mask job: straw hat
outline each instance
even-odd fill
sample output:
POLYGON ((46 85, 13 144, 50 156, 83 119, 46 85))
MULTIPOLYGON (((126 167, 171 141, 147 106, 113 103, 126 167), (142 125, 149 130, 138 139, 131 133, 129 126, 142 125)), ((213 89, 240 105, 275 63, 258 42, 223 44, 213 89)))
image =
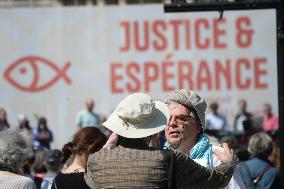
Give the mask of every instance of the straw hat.
POLYGON ((153 135, 165 129, 169 119, 169 111, 165 103, 158 101, 153 101, 149 95, 142 93, 133 93, 124 98, 120 103, 115 110, 110 116, 103 124, 105 127, 123 137, 128 138, 141 138, 153 135))

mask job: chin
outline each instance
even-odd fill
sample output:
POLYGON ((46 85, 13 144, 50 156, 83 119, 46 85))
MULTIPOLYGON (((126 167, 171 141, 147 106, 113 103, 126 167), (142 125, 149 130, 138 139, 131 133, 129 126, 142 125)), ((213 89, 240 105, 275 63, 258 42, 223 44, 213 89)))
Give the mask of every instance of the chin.
POLYGON ((179 138, 169 138, 168 141, 171 145, 178 145, 179 144, 181 139, 179 138))

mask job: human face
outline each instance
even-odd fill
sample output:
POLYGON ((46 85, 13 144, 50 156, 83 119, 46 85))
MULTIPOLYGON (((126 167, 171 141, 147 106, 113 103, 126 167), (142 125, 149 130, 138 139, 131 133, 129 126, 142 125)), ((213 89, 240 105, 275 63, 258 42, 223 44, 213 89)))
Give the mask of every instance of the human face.
POLYGON ((264 115, 270 115, 271 113, 271 106, 268 104, 264 104, 263 109, 264 115))
POLYGON ((184 143, 193 143, 197 138, 201 130, 198 122, 194 116, 193 112, 192 112, 182 105, 170 105, 169 107, 170 119, 165 131, 166 137, 168 141, 172 146, 177 147, 181 142, 184 143))
POLYGON ((245 112, 246 111, 246 107, 247 105, 245 100, 240 100, 239 102, 239 106, 240 112, 245 112))
POLYGON ((6 120, 6 112, 4 110, 0 110, 0 120, 6 120))
POLYGON ((94 101, 90 99, 86 102, 86 109, 91 112, 93 109, 94 105, 94 101))

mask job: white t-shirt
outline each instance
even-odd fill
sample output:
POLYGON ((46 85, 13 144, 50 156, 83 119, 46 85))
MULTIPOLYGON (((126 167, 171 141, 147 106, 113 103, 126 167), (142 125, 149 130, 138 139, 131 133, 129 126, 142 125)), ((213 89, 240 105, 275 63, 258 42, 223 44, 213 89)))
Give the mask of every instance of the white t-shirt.
MULTIPOLYGON (((229 183, 224 189, 246 189, 246 188, 240 175, 239 169, 236 167, 235 167, 233 175, 229 183)), ((207 164, 207 159, 203 158, 199 159, 192 159, 196 162, 201 165, 205 167, 207 167, 208 163, 207 164)), ((215 167, 221 164, 221 162, 218 158, 218 157, 213 154, 213 167, 215 167)), ((215 149, 220 150, 218 151, 223 151, 223 148, 222 148, 218 146, 214 146, 213 144, 212 148, 215 149)))
POLYGON ((205 119, 206 125, 206 129, 211 130, 219 130, 226 129, 227 125, 227 120, 225 116, 218 114, 219 115, 208 114, 205 119))
POLYGON ((236 121, 236 131, 238 131, 243 132, 244 130, 243 122, 248 119, 247 118, 247 117, 243 115, 241 115, 241 117, 240 115, 236 121))

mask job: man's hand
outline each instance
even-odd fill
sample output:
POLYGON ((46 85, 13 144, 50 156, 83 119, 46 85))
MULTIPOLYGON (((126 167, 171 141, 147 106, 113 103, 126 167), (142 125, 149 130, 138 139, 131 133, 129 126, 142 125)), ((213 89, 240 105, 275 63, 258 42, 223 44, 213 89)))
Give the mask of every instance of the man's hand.
POLYGON ((232 161, 234 156, 233 151, 231 148, 230 150, 227 143, 223 143, 222 146, 224 149, 224 151, 222 152, 216 149, 213 149, 213 152, 221 161, 226 162, 230 162, 232 161))
POLYGON ((118 135, 117 134, 113 132, 110 136, 106 143, 103 147, 104 148, 108 149, 112 149, 116 147, 117 142, 118 138, 118 135))

